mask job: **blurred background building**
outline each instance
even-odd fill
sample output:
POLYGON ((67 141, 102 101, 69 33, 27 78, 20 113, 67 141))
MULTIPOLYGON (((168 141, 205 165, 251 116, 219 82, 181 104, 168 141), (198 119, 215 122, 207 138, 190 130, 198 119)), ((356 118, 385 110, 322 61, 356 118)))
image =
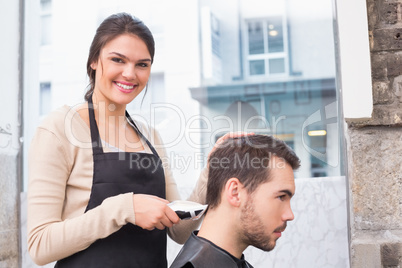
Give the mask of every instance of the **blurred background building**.
MULTIPOLYGON (((147 93, 139 96, 127 109, 135 118, 155 127, 161 134, 168 152, 171 167, 183 199, 189 195, 206 161, 208 153, 218 138, 228 131, 246 131, 274 135, 286 141, 301 159, 302 167, 295 173, 297 192, 292 204, 296 217, 272 252, 266 253, 250 247, 245 253, 247 260, 256 267, 379 267, 375 266, 358 266, 363 262, 367 243, 355 238, 363 227, 358 224, 364 217, 353 201, 359 199, 353 184, 355 167, 359 166, 364 157, 353 158, 361 152, 350 144, 350 139, 365 141, 359 131, 371 115, 373 105, 371 87, 367 10, 365 1, 329 0, 213 0, 150 0, 146 1, 130 0, 46 0, 28 1, 22 0, 16 4, 0 3, 0 31, 5 38, 9 32, 5 24, 14 25, 11 41, 0 52, 5 61, 1 65, 2 74, 12 74, 1 79, 2 109, 0 136, 1 162, 0 186, 5 184, 0 193, 0 210, 12 212, 13 220, 1 225, 5 218, 0 219, 0 267, 35 267, 26 251, 26 232, 27 152, 36 127, 49 112, 65 104, 72 106, 82 102, 88 83, 86 64, 89 47, 98 25, 110 14, 124 11, 137 16, 152 30, 156 44, 156 51, 147 93), (8 241, 13 241, 10 251, 2 248, 8 241), (12 111, 14 117, 6 116, 6 111, 12 111), (14 61, 12 66, 4 63, 14 61)), ((168 247, 168 262, 173 260, 181 246, 169 240, 168 247)), ((380 244, 368 249, 376 252, 374 263, 382 258, 380 244)), ((381 84, 375 83, 386 92, 386 85, 383 78, 381 84)), ((387 225, 377 230, 388 230, 387 225)), ((395 223, 392 228, 401 229, 395 223)))

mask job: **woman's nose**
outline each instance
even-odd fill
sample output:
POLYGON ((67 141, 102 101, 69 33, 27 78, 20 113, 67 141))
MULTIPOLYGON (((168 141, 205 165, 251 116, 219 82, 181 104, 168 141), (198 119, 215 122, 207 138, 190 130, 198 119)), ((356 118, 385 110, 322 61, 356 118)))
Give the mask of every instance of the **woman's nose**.
POLYGON ((122 74, 122 76, 128 80, 131 80, 135 79, 136 75, 135 72, 135 68, 131 66, 127 66, 124 70, 122 74))

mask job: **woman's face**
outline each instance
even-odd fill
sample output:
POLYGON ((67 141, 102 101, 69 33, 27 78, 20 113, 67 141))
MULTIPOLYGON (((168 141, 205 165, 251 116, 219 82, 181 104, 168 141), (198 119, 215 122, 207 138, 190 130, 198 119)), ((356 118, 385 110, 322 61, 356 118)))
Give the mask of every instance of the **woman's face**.
POLYGON ((98 101, 104 101, 108 104, 125 105, 131 102, 134 98, 140 94, 147 84, 151 69, 151 57, 146 45, 139 37, 131 34, 123 34, 111 40, 104 46, 100 52, 99 59, 91 64, 91 68, 96 70, 95 81, 95 86, 94 93, 98 101))

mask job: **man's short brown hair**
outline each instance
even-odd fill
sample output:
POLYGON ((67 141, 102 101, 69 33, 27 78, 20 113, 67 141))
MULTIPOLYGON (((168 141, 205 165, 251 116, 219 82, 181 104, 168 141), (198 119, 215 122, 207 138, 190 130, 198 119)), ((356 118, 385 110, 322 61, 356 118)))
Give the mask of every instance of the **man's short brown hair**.
POLYGON ((221 145, 212 152, 208 160, 209 169, 206 201, 211 209, 215 207, 220 203, 221 197, 221 193, 227 181, 231 178, 237 178, 243 185, 250 194, 261 184, 270 181, 270 170, 273 165, 279 164, 272 160, 274 156, 281 158, 295 170, 300 166, 300 161, 292 149, 284 142, 272 136, 264 135, 250 135, 246 136, 225 139, 221 145))

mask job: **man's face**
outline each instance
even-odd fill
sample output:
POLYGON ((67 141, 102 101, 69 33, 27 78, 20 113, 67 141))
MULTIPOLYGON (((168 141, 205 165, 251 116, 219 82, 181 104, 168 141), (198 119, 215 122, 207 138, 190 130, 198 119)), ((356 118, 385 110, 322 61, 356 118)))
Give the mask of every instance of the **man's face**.
POLYGON ((293 220, 294 216, 290 204, 290 200, 295 192, 295 185, 293 171, 290 165, 283 160, 273 156, 271 164, 272 169, 270 171, 271 180, 258 186, 254 192, 249 194, 247 200, 242 208, 241 215, 241 241, 247 245, 251 245, 265 251, 270 251, 275 247, 276 241, 281 235, 281 233, 285 230, 287 221, 293 220))

